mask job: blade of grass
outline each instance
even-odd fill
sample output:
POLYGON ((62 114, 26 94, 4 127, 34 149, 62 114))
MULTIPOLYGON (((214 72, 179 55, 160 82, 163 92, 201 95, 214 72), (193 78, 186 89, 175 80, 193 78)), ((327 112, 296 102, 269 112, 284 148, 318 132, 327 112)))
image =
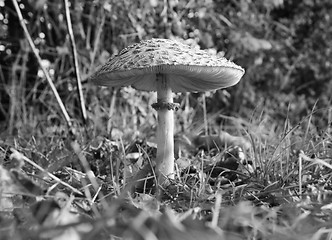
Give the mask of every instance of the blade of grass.
POLYGON ((99 47, 101 44, 100 40, 102 39, 101 36, 102 33, 104 28, 106 15, 107 14, 103 13, 102 19, 97 32, 94 43, 93 48, 92 54, 90 56, 90 65, 89 70, 92 69, 94 69, 94 64, 95 58, 97 54, 99 47))
POLYGON ((115 105, 116 99, 117 89, 113 89, 112 94, 112 96, 110 104, 108 117, 107 126, 107 133, 110 137, 111 135, 111 133, 113 125, 113 116, 115 109, 115 105))
POLYGON ((21 159, 26 162, 33 166, 42 172, 46 174, 51 178, 57 182, 68 188, 74 192, 82 196, 83 194, 77 189, 68 184, 69 183, 64 182, 60 179, 51 173, 47 171, 37 164, 19 152, 15 149, 14 148, 10 148, 11 151, 13 152, 11 156, 17 159, 21 159))
MULTIPOLYGON (((325 160, 317 158, 311 158, 306 155, 302 152, 300 152, 300 155, 303 160, 311 162, 317 164, 322 165, 332 170, 332 165, 325 161, 325 160)), ((326 159, 329 160, 331 159, 326 159)))
POLYGON ((215 201, 215 205, 212 211, 213 211, 213 214, 211 223, 211 227, 213 228, 217 228, 218 224, 218 222, 221 206, 222 200, 222 196, 221 192, 218 191, 215 197, 216 198, 215 201))
POLYGON ((85 104, 82 87, 79 68, 77 51, 76 46, 71 20, 68 0, 64 0, 64 4, 65 10, 66 20, 69 37, 70 37, 71 47, 74 63, 75 72, 77 89, 82 117, 84 124, 86 124, 87 116, 85 104))
POLYGON ((302 167, 303 161, 302 156, 300 153, 298 158, 299 162, 299 171, 298 169, 299 173, 299 196, 301 200, 302 198, 302 167))
POLYGON ((42 63, 42 60, 34 43, 26 26, 25 22, 18 4, 16 0, 12 0, 14 6, 18 16, 20 24, 22 28, 27 39, 31 49, 37 60, 39 65, 43 72, 49 85, 50 85, 52 91, 56 99, 67 124, 71 130, 72 126, 71 119, 62 101, 54 84, 48 72, 42 63))
POLYGON ((305 140, 306 142, 309 132, 310 128, 310 124, 312 120, 313 113, 317 105, 318 101, 318 100, 317 98, 316 103, 315 101, 313 108, 312 106, 311 114, 309 114, 309 116, 307 126, 303 140, 303 147, 305 144, 305 140))
MULTIPOLYGON (((99 191, 100 184, 98 182, 96 177, 90 167, 89 163, 84 155, 82 150, 79 144, 75 141, 71 141, 71 146, 78 158, 80 162, 82 167, 86 174, 96 193, 99 193, 100 201, 104 208, 105 209, 109 208, 107 203, 104 199, 104 197, 103 193, 99 191)), ((91 201, 92 199, 91 194, 89 193, 88 194, 91 201)), ((94 213, 99 215, 99 212, 97 211, 94 213)), ((87 191, 85 191, 85 194, 87 194, 87 191)))

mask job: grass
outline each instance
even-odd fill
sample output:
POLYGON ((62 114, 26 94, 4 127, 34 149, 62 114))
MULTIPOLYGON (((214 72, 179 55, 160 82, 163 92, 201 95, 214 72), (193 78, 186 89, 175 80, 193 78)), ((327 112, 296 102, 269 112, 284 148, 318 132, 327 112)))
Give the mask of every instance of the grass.
MULTIPOLYGON (((329 127, 319 132, 312 123, 316 113, 326 109, 316 109, 301 121, 292 125, 290 119, 284 120, 284 125, 271 125, 271 120, 262 114, 250 121, 238 118, 226 119, 223 128, 229 132, 239 134, 250 141, 251 145, 243 159, 229 146, 203 151, 191 143, 191 149, 186 144, 204 128, 199 103, 190 103, 199 107, 186 111, 186 97, 177 97, 182 107, 176 114, 176 122, 187 120, 192 127, 183 131, 181 124, 177 125, 178 136, 185 140, 179 142, 180 158, 176 161, 176 179, 156 197, 153 166, 156 150, 154 140, 156 116, 149 103, 153 102, 147 93, 140 94, 128 87, 117 92, 106 89, 99 91, 97 97, 92 97, 92 88, 88 94, 88 126, 75 124, 76 140, 70 138, 66 126, 43 115, 29 125, 21 126, 14 137, 1 136, 1 185, 0 189, 1 209, 0 228, 2 239, 41 239, 46 237, 53 239, 137 239, 330 239, 332 234, 331 179, 331 135, 329 127), (108 101, 98 101, 111 93, 116 95, 108 101), (220 177, 213 176, 212 171, 219 166, 220 177), (132 184, 141 178, 145 179, 139 184, 132 184)), ((209 130, 217 132, 220 128, 213 120, 216 114, 209 116, 209 130)))

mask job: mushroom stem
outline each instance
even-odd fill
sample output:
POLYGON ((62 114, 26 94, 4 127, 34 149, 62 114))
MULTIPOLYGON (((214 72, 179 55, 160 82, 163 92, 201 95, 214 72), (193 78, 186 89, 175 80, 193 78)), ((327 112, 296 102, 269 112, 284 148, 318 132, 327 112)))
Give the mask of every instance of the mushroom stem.
MULTIPOLYGON (((157 142, 157 169, 159 184, 167 184, 167 178, 174 179, 174 117, 173 110, 166 107, 162 107, 156 111, 158 111, 158 119, 157 142)), ((157 104, 164 105, 173 104, 172 90, 170 86, 169 81, 166 74, 157 74, 157 104)))

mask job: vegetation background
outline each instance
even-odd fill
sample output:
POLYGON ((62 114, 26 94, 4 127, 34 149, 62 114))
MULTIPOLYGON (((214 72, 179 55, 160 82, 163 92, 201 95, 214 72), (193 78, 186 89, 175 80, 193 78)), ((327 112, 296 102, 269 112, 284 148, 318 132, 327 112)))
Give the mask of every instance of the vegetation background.
MULTIPOLYGON (((179 0, 163 1, 73 1, 71 8, 73 27, 78 50, 81 76, 83 80, 87 104, 90 115, 98 115, 93 108, 94 97, 98 96, 106 107, 109 101, 106 93, 84 81, 99 65, 128 45, 143 39, 156 38, 179 38, 189 40, 203 49, 211 49, 242 66, 247 70, 241 82, 227 92, 219 91, 208 99, 208 112, 212 113, 221 110, 226 115, 251 119, 254 113, 258 113, 262 119, 268 121, 271 127, 277 126, 287 118, 294 124, 311 112, 313 108, 325 108, 330 105, 332 88, 331 75, 331 3, 327 0, 286 1, 278 0, 254 1, 183 1, 179 0), (101 100, 101 91, 105 94, 101 100)), ((9 129, 11 135, 14 129, 20 129, 24 126, 36 124, 42 120, 58 118, 58 109, 43 77, 37 62, 30 50, 11 1, 1 0, 1 53, 1 94, 0 117, 2 131, 9 129), (30 121, 37 116, 39 121, 30 121)), ((48 67, 64 102, 72 117, 79 119, 75 89, 75 74, 67 32, 63 5, 61 1, 40 1, 21 1, 20 5, 30 33, 44 62, 48 67)), ((329 117, 326 111, 319 111, 313 120, 318 131, 327 126, 329 117)))
MULTIPOLYGON (((182 39, 187 43, 226 57, 244 68, 246 72, 239 84, 226 90, 220 90, 206 96, 206 109, 209 119, 210 133, 216 133, 222 129, 234 134, 250 136, 255 149, 252 159, 258 157, 262 162, 271 161, 274 171, 265 167, 260 180, 265 187, 270 182, 264 182, 266 175, 270 181, 289 180, 295 166, 288 162, 296 157, 291 153, 302 150, 309 156, 318 156, 331 159, 331 134, 332 112, 331 108, 332 78, 332 2, 328 0, 241 0, 237 1, 211 0, 163 0, 131 0, 71 1, 70 10, 78 54, 79 65, 87 111, 87 123, 82 119, 76 87, 76 79, 63 2, 51 0, 20 0, 19 4, 26 24, 45 66, 48 70, 73 121, 82 146, 93 145, 100 136, 112 139, 121 136, 126 146, 137 137, 152 137, 155 132, 155 114, 150 106, 154 101, 154 95, 129 88, 120 89, 108 89, 95 86, 86 80, 91 73, 126 46, 144 39, 157 38, 169 38, 182 39), (287 159, 287 171, 281 171, 285 163, 279 163, 287 159), (286 155, 276 158, 276 149, 286 155)), ((45 167, 54 162, 63 161, 54 168, 65 166, 63 159, 70 161, 67 156, 71 150, 66 146, 67 128, 58 105, 41 69, 30 49, 11 0, 0 0, 0 143, 16 147, 45 167), (50 161, 43 163, 41 155, 50 161)), ((189 94, 191 112, 185 112, 183 107, 177 114, 177 132, 186 131, 199 133, 202 128, 203 99, 201 93, 189 94)), ((175 100, 184 106, 185 96, 178 95, 175 100)))

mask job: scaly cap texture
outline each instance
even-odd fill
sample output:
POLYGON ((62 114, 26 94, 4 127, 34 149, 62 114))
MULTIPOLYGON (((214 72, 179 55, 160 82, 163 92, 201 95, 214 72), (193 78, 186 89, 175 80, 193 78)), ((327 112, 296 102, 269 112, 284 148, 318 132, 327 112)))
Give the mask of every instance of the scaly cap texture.
POLYGON ((152 91, 156 91, 156 74, 166 74, 173 92, 200 92, 229 87, 236 84, 240 80, 244 73, 244 69, 225 58, 218 57, 211 55, 205 51, 193 48, 178 41, 166 39, 152 39, 143 41, 129 46, 121 51, 118 55, 111 59, 89 78, 90 80, 99 85, 118 87, 130 85, 139 90, 152 91))

